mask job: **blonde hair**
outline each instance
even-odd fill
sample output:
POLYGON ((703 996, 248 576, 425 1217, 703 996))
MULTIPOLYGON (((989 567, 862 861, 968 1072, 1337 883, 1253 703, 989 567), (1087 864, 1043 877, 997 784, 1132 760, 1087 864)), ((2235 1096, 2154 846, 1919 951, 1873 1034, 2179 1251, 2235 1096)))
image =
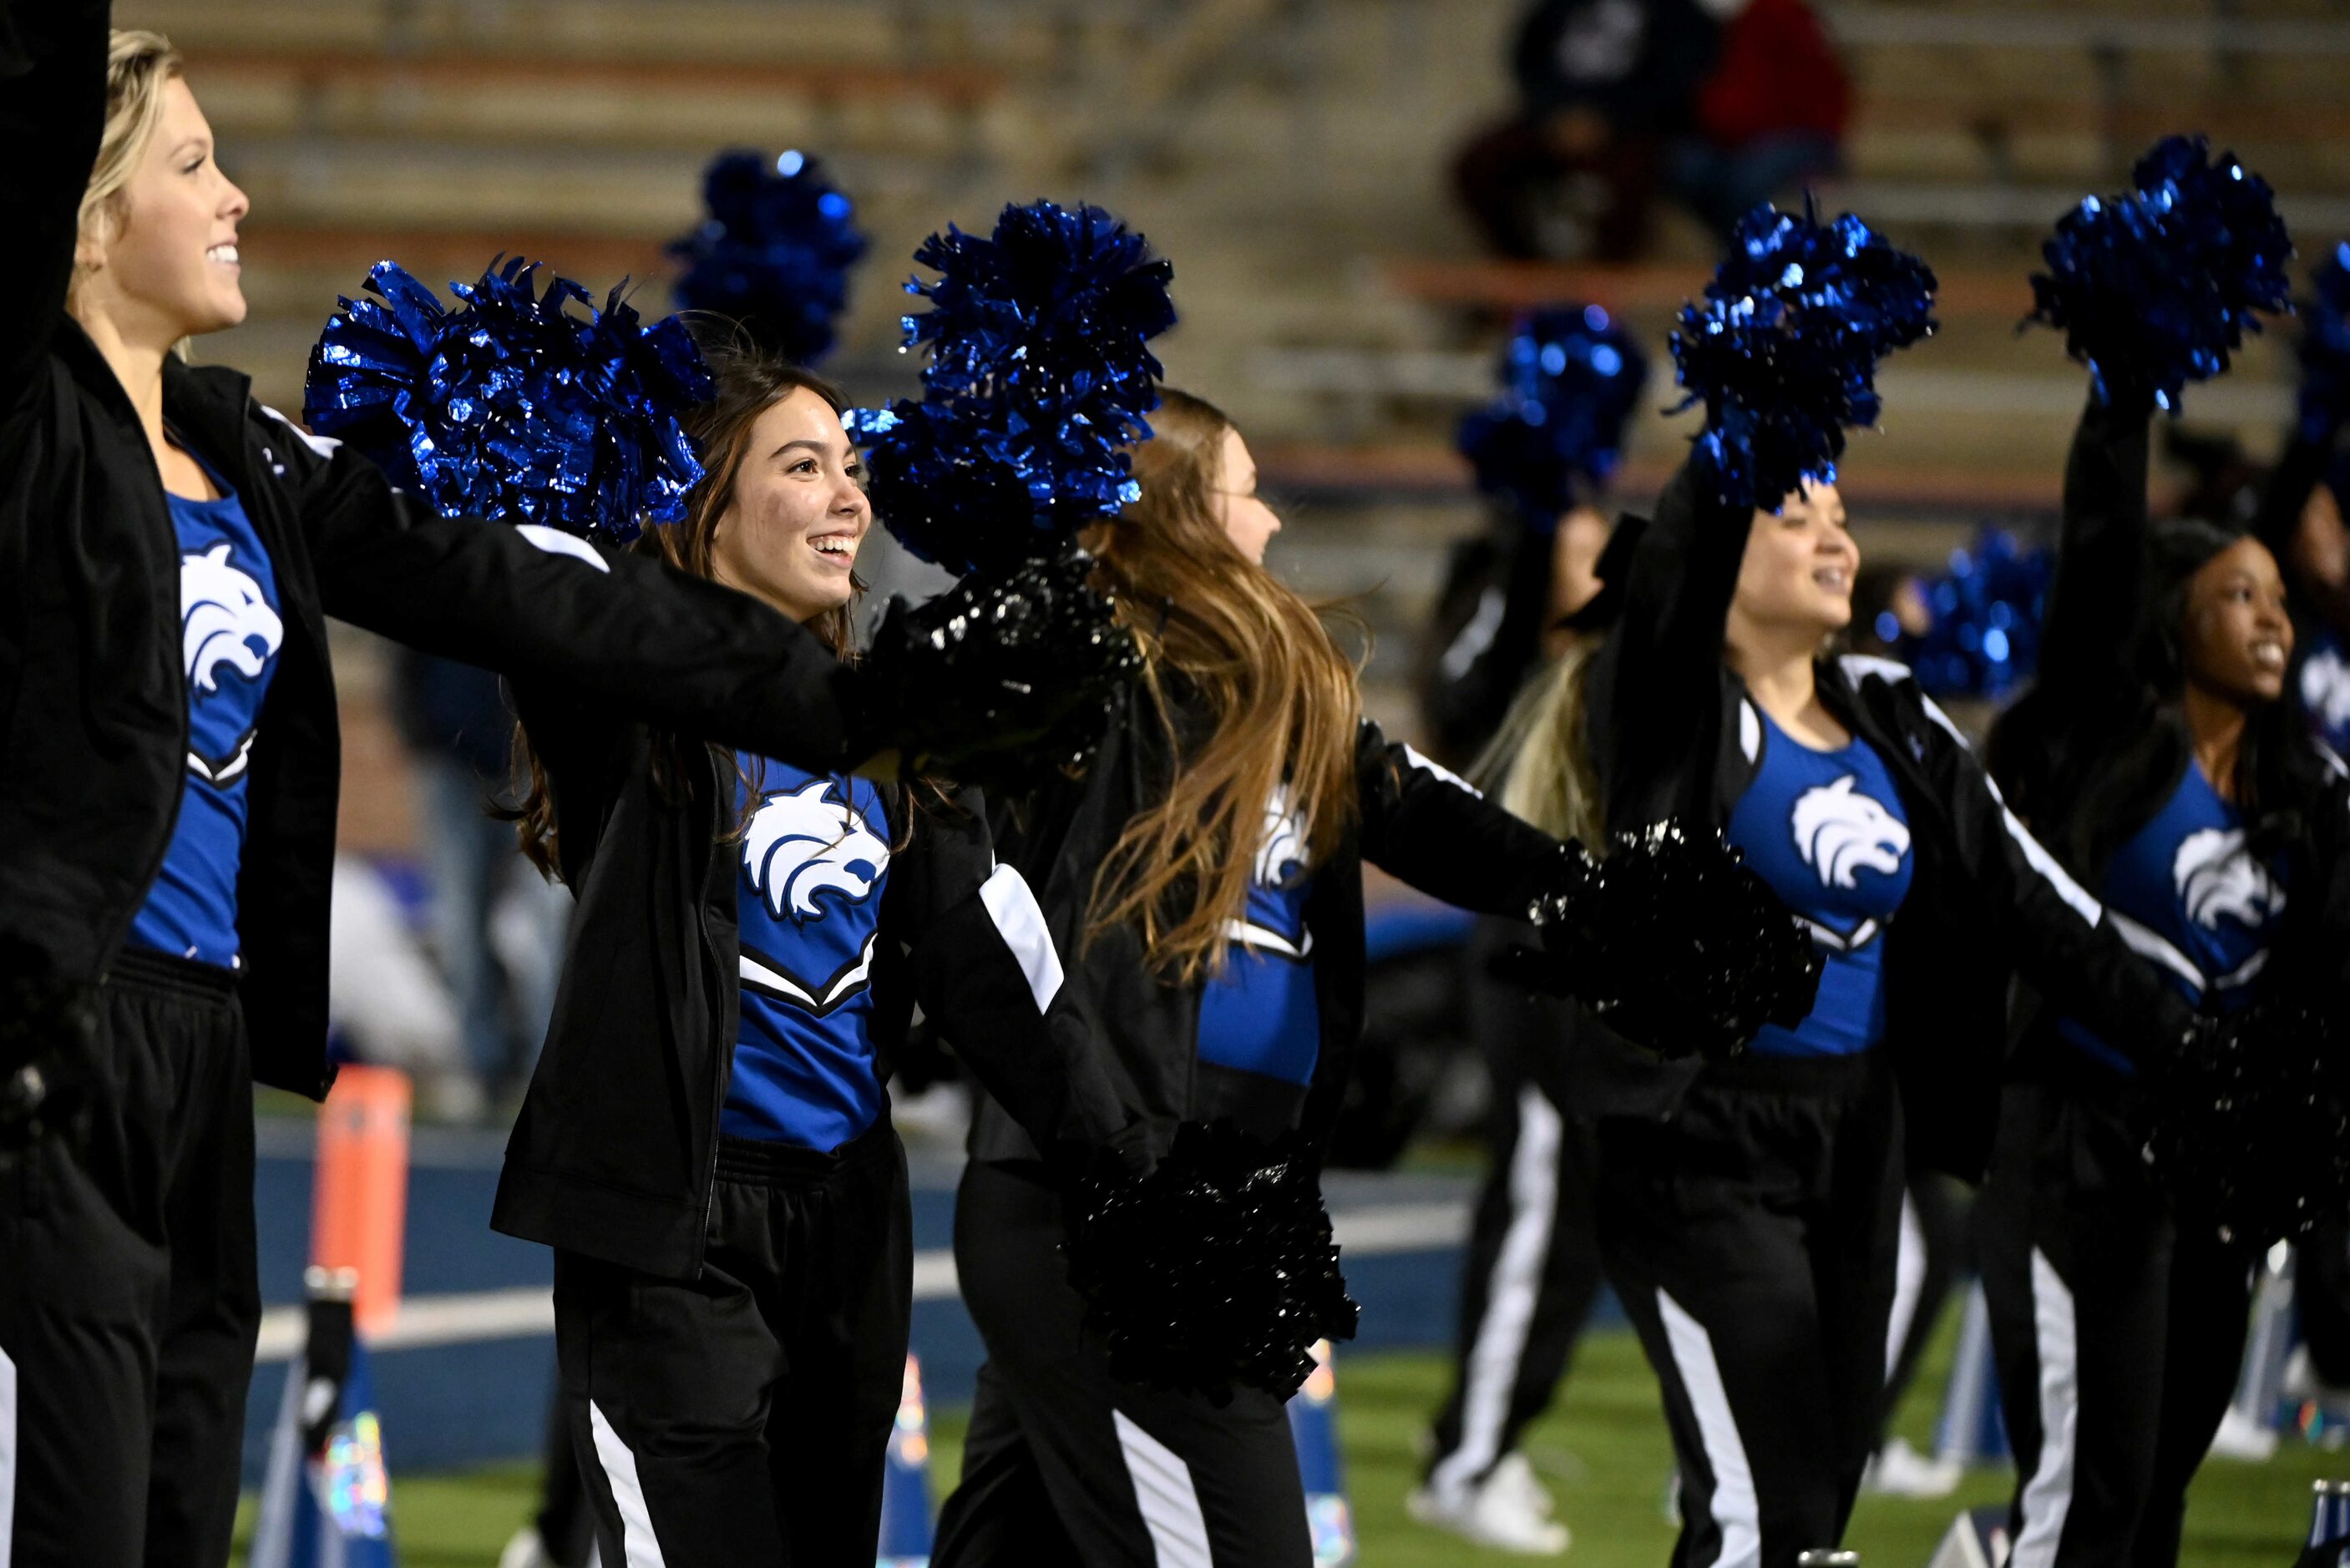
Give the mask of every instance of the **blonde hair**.
POLYGON ((1580 636, 1566 652, 1525 684, 1497 732, 1471 770, 1472 778, 1495 796, 1505 810, 1555 837, 1575 839, 1596 854, 1605 851, 1605 806, 1586 736, 1588 673, 1598 639, 1580 636))
POLYGON ((1360 708, 1356 670, 1310 605, 1231 544, 1212 503, 1230 419, 1202 400, 1169 389, 1150 420, 1156 436, 1133 451, 1141 498, 1103 524, 1093 542, 1104 578, 1116 590, 1119 618, 1138 637, 1155 691, 1173 678, 1205 708, 1204 732, 1182 743, 1167 793, 1129 820, 1097 870, 1087 940, 1116 925, 1139 930, 1155 970, 1181 984, 1223 970, 1229 924, 1243 916, 1270 802, 1284 784, 1307 823, 1307 867, 1328 860, 1357 815, 1356 746, 1360 708))
MULTIPOLYGON (((109 240, 124 216, 124 192, 137 163, 151 140, 161 113, 164 86, 183 75, 183 59, 161 34, 141 29, 113 29, 108 64, 108 107, 101 141, 78 213, 78 234, 84 238, 109 240)), ((86 274, 78 261, 74 279, 78 285, 86 274)))

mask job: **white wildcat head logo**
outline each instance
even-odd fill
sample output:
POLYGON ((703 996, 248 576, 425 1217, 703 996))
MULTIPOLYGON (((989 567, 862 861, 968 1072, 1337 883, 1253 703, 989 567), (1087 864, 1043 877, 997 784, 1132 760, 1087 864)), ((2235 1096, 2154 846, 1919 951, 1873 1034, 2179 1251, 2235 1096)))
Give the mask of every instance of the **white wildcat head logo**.
POLYGON ((2350 669, 2340 652, 2328 647, 2314 654, 2303 663, 2300 676, 2300 695, 2305 711, 2329 732, 2350 726, 2350 669))
POLYGON ((2179 845, 2173 861, 2174 885, 2192 923, 2216 930, 2222 917, 2232 918, 2247 929, 2257 929, 2284 908, 2284 896, 2266 869, 2247 852, 2242 829, 2206 828, 2189 835, 2179 845))
POLYGON ((1277 787, 1265 810, 1265 832, 1255 855, 1253 872, 1256 882, 1262 887, 1279 887, 1286 880, 1293 867, 1303 866, 1307 857, 1306 826, 1301 814, 1295 808, 1291 787, 1286 783, 1277 787))
POLYGON ((793 792, 766 798, 754 814, 744 838, 743 867, 774 915, 800 921, 822 918, 816 897, 827 888, 846 895, 844 902, 856 903, 868 898, 889 863, 889 847, 849 803, 825 798, 834 785, 829 779, 816 779, 793 792))
POLYGON ((1795 802, 1791 825, 1799 852, 1819 875, 1824 886, 1856 888, 1857 872, 1864 867, 1889 876, 1897 872, 1912 839, 1908 828, 1875 798, 1856 792, 1856 775, 1847 774, 1831 784, 1809 789, 1795 802))
POLYGON ((224 541, 202 554, 182 556, 180 579, 183 623, 183 655, 187 677, 192 686, 205 692, 217 690, 215 667, 225 662, 247 679, 257 678, 282 643, 283 622, 269 606, 256 579, 230 563, 232 545, 224 541))

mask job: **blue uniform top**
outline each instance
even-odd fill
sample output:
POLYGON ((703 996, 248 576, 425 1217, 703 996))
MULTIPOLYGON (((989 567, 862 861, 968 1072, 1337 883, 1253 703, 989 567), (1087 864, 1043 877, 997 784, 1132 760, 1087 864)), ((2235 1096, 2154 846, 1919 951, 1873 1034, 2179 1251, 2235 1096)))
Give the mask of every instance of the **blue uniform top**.
POLYGON ((832 1151, 872 1127, 885 1108, 871 1039, 869 973, 879 939, 879 916, 890 855, 888 818, 878 791, 869 781, 847 775, 817 775, 767 758, 738 755, 737 808, 756 802, 736 854, 739 935, 740 1021, 721 1129, 725 1135, 832 1151))
POLYGON ((1319 1020, 1312 959, 1312 939, 1304 917, 1313 881, 1305 870, 1306 828, 1284 784, 1267 805, 1265 831, 1255 857, 1244 919, 1230 928, 1225 969, 1203 987, 1199 1012, 1198 1054, 1202 1061, 1298 1085, 1310 1085, 1318 1057, 1319 1020))
POLYGON ((181 809, 161 869, 130 928, 130 940, 136 946, 230 969, 238 965, 237 880, 248 821, 247 772, 259 716, 283 639, 279 594, 271 562, 237 496, 222 484, 223 496, 212 501, 168 495, 179 555, 183 672, 191 722, 181 809))
MULTIPOLYGON (((2198 763, 2190 763, 2176 790, 2156 816, 2117 849, 2106 872, 2102 897, 2116 928, 2133 949, 2154 963, 2186 1000, 2228 1012, 2249 1003, 2249 983, 2265 965, 2270 942, 2285 909, 2285 890, 2277 868, 2262 863, 2249 852, 2241 813, 2213 788, 2198 763)), ((2127 1056, 2069 1017, 2058 1025, 2063 1037, 2095 1058, 2128 1075, 2136 1071, 2127 1056)))
POLYGON ((1795 1029, 1766 1024, 1749 1047, 1758 1054, 1792 1056, 1847 1056, 1873 1048, 1885 1034, 1884 929, 1907 896, 1914 875, 1910 831, 1890 774, 1874 748, 1857 736, 1841 749, 1822 752, 1796 742, 1763 713, 1761 766, 1733 809, 1727 834, 1750 864, 1810 929, 1825 960, 1814 1012, 1795 1029))
POLYGON ((2338 638, 2328 628, 2320 628, 2313 633, 2298 672, 2298 698, 2310 732, 2338 755, 2350 756, 2350 659, 2338 638))

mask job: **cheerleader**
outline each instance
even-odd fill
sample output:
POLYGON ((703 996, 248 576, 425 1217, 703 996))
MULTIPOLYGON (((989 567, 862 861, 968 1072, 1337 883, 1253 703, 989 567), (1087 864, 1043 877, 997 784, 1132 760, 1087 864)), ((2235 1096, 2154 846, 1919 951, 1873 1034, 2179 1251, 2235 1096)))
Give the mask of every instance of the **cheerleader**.
MULTIPOLYGON (((1260 1141, 1301 1133, 1311 1158, 1326 1139, 1360 1021, 1363 960, 1361 867, 1366 859, 1443 899, 1486 912, 1522 911, 1555 882, 1562 850, 1361 717, 1354 671, 1311 608, 1261 565, 1280 520, 1256 493, 1254 462, 1230 420, 1200 400, 1170 391, 1149 417, 1155 436, 1133 452, 1140 498, 1100 526, 1091 545, 1145 650, 1144 672, 1089 772, 1026 799, 998 826, 1006 860, 1032 870, 1053 933, 1126 1096, 1161 1152, 1178 1123, 1228 1121, 1260 1141)), ((1118 1383, 1058 1255, 1063 1200, 1033 1141, 998 1106, 981 1105, 957 1205, 955 1252, 965 1302, 986 1343, 960 1483, 943 1509, 934 1562, 950 1568, 1013 1563, 1295 1564, 1311 1562, 1302 1488, 1281 1397, 1243 1386, 1225 1402, 1118 1383)))
MULTIPOLYGON (((493 1226, 555 1247, 557 1346, 565 1403, 598 1516, 604 1560, 703 1563, 865 1561, 875 1552, 886 1441, 899 1401, 910 1301, 910 1213, 903 1154, 888 1116, 887 1063, 918 1002, 1046 1149, 1107 1146, 1125 1115, 1074 1020, 1047 1028, 1060 970, 1035 900, 1015 869, 994 866, 975 795, 867 780, 691 742, 546 682, 522 681, 515 691, 536 786, 522 815, 525 849, 572 888, 579 901, 556 1010, 507 1153, 493 1226)), ((719 395, 694 431, 709 464, 682 523, 653 531, 650 547, 675 567, 750 593, 847 653, 857 551, 873 519, 837 393, 807 373, 757 357, 719 360, 719 395)))
MULTIPOLYGON (((2338 888, 2350 792, 2304 736, 2285 689, 2296 638, 2284 582, 2272 552, 2251 535, 2198 519, 2149 524, 2146 504, 2152 388, 2109 369, 2078 425, 2066 471, 2063 537, 2035 685, 1995 728, 1991 755, 2020 813, 2106 902, 2116 924, 2180 995, 2210 1012, 2237 1012, 2287 975, 2293 940, 2340 949, 2338 888)), ((2014 1562, 2031 1565, 2108 1563, 2166 1566, 2178 1561, 2187 1488, 2230 1402, 2243 1349, 2252 1267, 2266 1240, 2178 1221, 2142 1156, 2147 1105, 2137 1065, 2147 1038, 2091 1023, 2056 999, 2025 1002, 1977 1233, 2017 1472, 2014 1562)))
POLYGON ((214 161, 213 137, 170 45, 151 32, 110 32, 104 0, 0 2, 0 124, 12 149, 0 182, 13 237, 0 264, 0 746, 18 784, 0 805, 0 1490, 19 1563, 217 1564, 229 1554, 244 1413, 259 1314, 253 1204, 253 1080, 317 1097, 326 1093, 326 940, 338 757, 324 618, 329 614, 438 654, 572 685, 622 711, 814 767, 845 767, 897 741, 820 641, 754 599, 562 534, 435 516, 348 447, 313 439, 254 400, 241 374, 184 364, 172 347, 244 318, 236 239, 249 203, 214 161))
MULTIPOLYGON (((1775 313, 1754 309, 1772 285, 1728 279, 1709 291, 1716 330, 1704 344, 1676 343, 1693 389, 1703 366, 1708 431, 1632 545, 1618 618, 1577 678, 1556 681, 1549 733, 1565 737, 1559 809, 1596 808, 1619 831, 1673 815, 1719 824, 1814 938, 1826 963, 1814 1008, 1793 1027, 1766 1026, 1743 1057, 1650 1074, 1653 1114, 1603 1117, 1596 1221, 1605 1264, 1659 1378, 1680 1474, 1679 1564, 1784 1563, 1840 1539, 1872 1442, 1885 1366, 1904 1162, 1977 1173, 1989 1141, 2005 961, 2011 957, 2077 1011, 2147 1040, 2184 1031, 2187 1012, 2125 947, 2095 902, 2010 816, 1958 732, 1898 663, 1822 651, 1847 626, 1858 556, 1834 484, 1806 481, 1765 509, 1738 503, 1736 479, 1772 468, 1755 449, 1807 415, 1792 405, 1756 420, 1754 382, 1813 338, 1841 344, 1842 259, 1874 239, 1851 218, 1827 231, 1762 209, 1742 236, 1755 279, 1802 278, 1775 313)), ((1779 467, 1802 472, 1842 443, 1821 441, 1779 467)), ((1854 417, 1842 403, 1817 428, 1854 417)))

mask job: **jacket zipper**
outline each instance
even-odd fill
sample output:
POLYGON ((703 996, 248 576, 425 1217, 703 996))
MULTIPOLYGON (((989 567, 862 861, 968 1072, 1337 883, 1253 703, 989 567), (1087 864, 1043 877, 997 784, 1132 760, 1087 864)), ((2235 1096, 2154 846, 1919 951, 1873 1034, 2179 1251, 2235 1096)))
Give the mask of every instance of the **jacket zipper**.
MULTIPOLYGON (((701 1275, 710 1237, 724 1100, 731 1072, 732 1041, 723 1038, 727 1031, 715 1025, 723 1021, 724 1011, 721 987, 736 980, 722 974, 709 927, 711 860, 717 853, 714 830, 710 853, 703 865, 703 882, 696 890, 696 922, 701 940, 702 961, 712 982, 710 994, 716 1015, 712 1030, 713 1054, 709 1124, 709 1152, 705 1166, 700 1220, 695 1231, 693 1259, 695 1278, 701 1275)), ((706 746, 701 749, 713 788, 712 801, 724 784, 706 746)))

